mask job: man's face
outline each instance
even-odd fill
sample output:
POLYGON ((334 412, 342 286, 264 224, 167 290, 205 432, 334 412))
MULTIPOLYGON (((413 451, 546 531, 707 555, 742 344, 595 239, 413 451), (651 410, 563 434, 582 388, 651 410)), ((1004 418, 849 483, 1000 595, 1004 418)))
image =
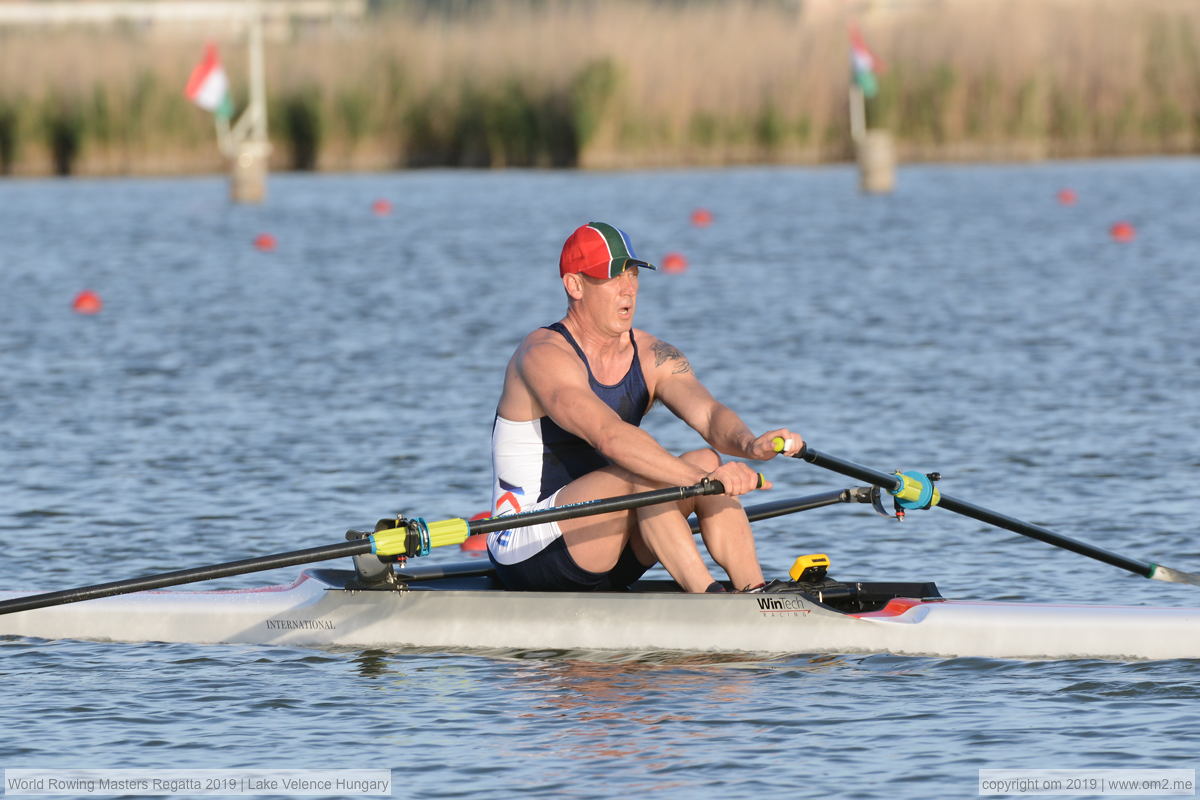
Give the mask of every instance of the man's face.
POLYGON ((603 328, 610 328, 619 332, 628 331, 632 326, 636 306, 639 272, 637 266, 632 266, 616 277, 607 279, 599 279, 584 275, 580 275, 584 285, 581 300, 588 316, 603 328))

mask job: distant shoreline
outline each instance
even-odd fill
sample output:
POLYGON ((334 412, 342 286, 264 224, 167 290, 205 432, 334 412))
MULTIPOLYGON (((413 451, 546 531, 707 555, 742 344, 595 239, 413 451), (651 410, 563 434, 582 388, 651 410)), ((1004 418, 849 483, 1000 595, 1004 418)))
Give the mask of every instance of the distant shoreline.
MULTIPOLYGON (((853 158, 846 109, 848 45, 845 3, 821 0, 798 3, 638 3, 615 0, 604 3, 480 3, 470 12, 378 11, 363 22, 300 27, 277 33, 266 49, 273 171, 373 172, 418 167, 635 169, 847 162, 853 158)), ((1200 3, 1166 0, 895 0, 872 3, 856 21, 885 66, 867 119, 892 131, 900 162, 1034 162, 1048 159, 1180 155, 1200 153, 1200 3)), ((207 39, 218 43, 238 103, 245 103, 246 58, 241 38, 225 29, 199 27, 169 34, 122 29, 0 29, 0 173, 11 175, 187 175, 225 172, 208 113, 189 104, 181 90, 207 39)))

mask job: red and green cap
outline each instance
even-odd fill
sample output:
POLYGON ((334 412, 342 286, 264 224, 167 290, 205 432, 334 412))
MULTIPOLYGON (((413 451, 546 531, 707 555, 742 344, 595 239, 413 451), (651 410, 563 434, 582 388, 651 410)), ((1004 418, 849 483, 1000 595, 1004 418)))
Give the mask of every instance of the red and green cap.
POLYGON ((560 258, 560 277, 572 273, 580 273, 599 279, 615 278, 630 267, 640 267, 656 269, 654 265, 637 258, 627 234, 614 226, 601 222, 590 222, 574 230, 564 244, 560 258))

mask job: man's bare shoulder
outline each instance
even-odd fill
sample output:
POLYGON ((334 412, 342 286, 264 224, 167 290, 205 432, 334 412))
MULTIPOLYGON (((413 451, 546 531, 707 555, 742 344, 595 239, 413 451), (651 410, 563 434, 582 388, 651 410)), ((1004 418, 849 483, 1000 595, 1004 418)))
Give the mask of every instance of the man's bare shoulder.
POLYGON ((649 354, 652 367, 656 373, 672 375, 691 374, 692 370, 690 363, 681 351, 673 345, 653 335, 641 330, 635 330, 635 335, 641 349, 649 354))
POLYGON ((587 369, 566 339, 552 330, 539 329, 528 334, 518 347, 510 364, 510 372, 532 388, 535 384, 544 390, 548 387, 582 382, 587 385, 587 369))
POLYGON ((546 328, 538 328, 527 335, 518 346, 514 359, 520 362, 537 361, 547 358, 553 359, 559 354, 569 354, 573 352, 569 346, 565 338, 556 332, 546 328))

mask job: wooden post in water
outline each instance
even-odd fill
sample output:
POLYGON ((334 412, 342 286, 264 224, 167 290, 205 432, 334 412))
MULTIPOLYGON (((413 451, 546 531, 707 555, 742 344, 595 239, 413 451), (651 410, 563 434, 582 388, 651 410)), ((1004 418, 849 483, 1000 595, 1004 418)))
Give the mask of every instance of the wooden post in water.
POLYGON ((895 187, 895 153, 891 133, 885 129, 871 129, 866 131, 857 144, 857 158, 860 174, 860 187, 862 191, 872 194, 891 193, 895 187))
POLYGON ((269 157, 271 149, 267 131, 267 118, 262 37, 262 14, 256 3, 250 2, 248 18, 248 34, 250 81, 249 86, 250 96, 248 105, 233 127, 222 138, 222 149, 231 162, 230 196, 234 203, 260 203, 265 199, 269 157))
POLYGON ((895 150, 890 132, 885 129, 869 129, 866 123, 865 97, 861 88, 852 80, 849 91, 849 105, 851 129, 860 176, 860 187, 863 192, 874 194, 890 193, 895 188, 895 150))

